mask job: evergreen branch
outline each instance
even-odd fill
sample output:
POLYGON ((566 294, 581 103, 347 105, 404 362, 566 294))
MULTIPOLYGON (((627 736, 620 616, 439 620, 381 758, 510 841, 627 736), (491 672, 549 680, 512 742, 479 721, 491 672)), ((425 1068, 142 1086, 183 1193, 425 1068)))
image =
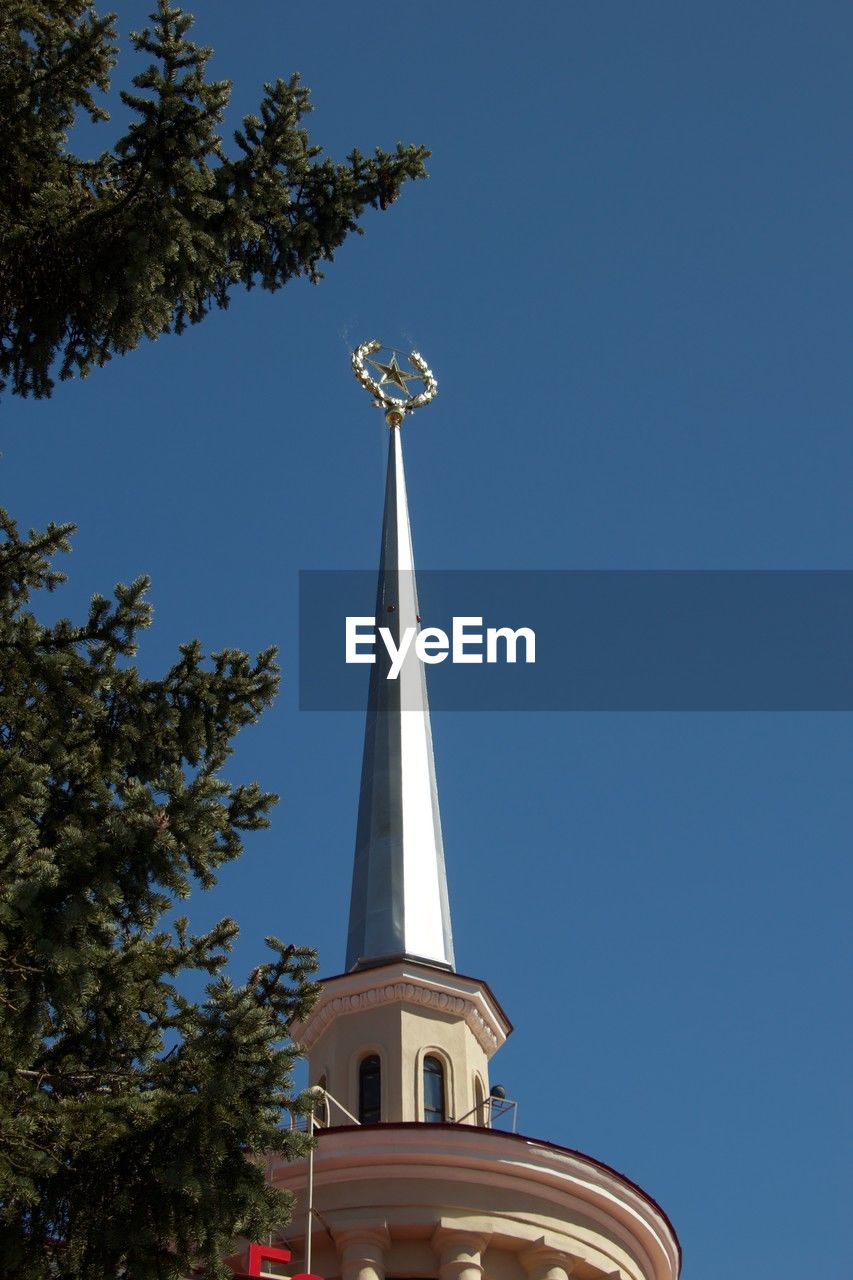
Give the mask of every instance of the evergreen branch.
POLYGON ((0 62, 0 97, 16 103, 14 124, 6 117, 0 150, 0 377, 8 380, 14 395, 51 395, 55 379, 82 375, 164 332, 179 333, 228 301, 235 287, 277 289, 303 275, 316 283, 348 235, 362 231, 359 221, 368 205, 384 211, 398 198, 404 182, 425 177, 426 148, 400 145, 367 161, 354 149, 344 164, 332 164, 310 140, 301 122, 311 109, 309 93, 296 76, 266 85, 257 116, 247 116, 234 136, 238 154, 229 157, 217 132, 230 96, 230 84, 205 78, 210 51, 190 41, 191 15, 158 0, 148 28, 130 37, 135 47, 153 60, 120 95, 134 117, 126 133, 94 162, 69 152, 66 135, 80 106, 99 119, 105 114, 85 86, 106 89, 115 59, 112 17, 100 19, 84 0, 65 0, 61 13, 47 18, 36 0, 15 0, 15 21, 0 27, 0 39, 14 45, 24 70, 20 76, 0 62), (48 47, 53 22, 66 41, 48 47))
POLYGON ((304 1016, 316 996, 314 953, 270 938, 271 955, 238 987, 226 977, 237 926, 228 918, 195 935, 184 917, 167 930, 157 925, 194 883, 213 884, 217 867, 241 854, 241 831, 265 825, 273 799, 255 784, 226 781, 220 773, 238 729, 255 721, 274 697, 279 675, 272 648, 252 658, 229 648, 207 658, 197 640, 182 647, 171 669, 159 680, 144 679, 126 661, 149 618, 145 578, 116 589, 112 600, 96 595, 82 626, 64 618, 48 627, 20 606, 36 588, 57 585, 50 557, 68 547, 68 526, 21 536, 11 518, 0 513, 0 638, 6 646, 0 693, 0 868, 0 1008, 0 1273, 9 1280, 84 1280, 121 1275, 131 1239, 137 1276, 151 1278, 168 1266, 185 1274, 201 1260, 213 1267, 236 1231, 269 1231, 287 1210, 287 1199, 269 1191, 244 1153, 250 1148, 297 1154, 300 1142, 279 1129, 280 1111, 291 1093, 295 1047, 286 1039, 292 1019, 304 1016), (191 1000, 180 987, 190 971, 208 975, 204 998, 191 1000))

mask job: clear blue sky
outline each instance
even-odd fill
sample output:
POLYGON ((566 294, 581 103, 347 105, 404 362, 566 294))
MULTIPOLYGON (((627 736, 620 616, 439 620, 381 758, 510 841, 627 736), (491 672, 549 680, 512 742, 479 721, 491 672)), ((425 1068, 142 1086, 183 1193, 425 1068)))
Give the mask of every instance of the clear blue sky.
MULTIPOLYGON (((299 69, 315 97, 311 134, 335 156, 405 140, 431 146, 430 176, 343 247, 323 284, 244 296, 181 338, 166 337, 57 392, 51 402, 5 402, 2 500, 25 525, 67 518, 79 524, 63 608, 78 613, 92 591, 150 572, 157 620, 140 656, 147 672, 163 670, 179 642, 198 635, 207 648, 281 646, 286 678, 277 706, 239 741, 233 771, 282 793, 272 831, 258 836, 213 893, 191 900, 194 924, 232 912, 244 926, 234 973, 256 962, 266 932, 318 946, 325 973, 342 968, 360 760, 361 715, 299 713, 296 708, 297 570, 371 567, 378 552, 386 432, 349 373, 349 350, 369 336, 422 350, 440 378, 439 399, 407 429, 407 466, 417 562, 425 568, 853 568, 850 317, 853 12, 842 2, 487 3, 378 6, 207 0, 196 30, 217 52, 212 71, 235 82, 233 124, 258 101, 261 81, 299 69)), ((836 1277, 850 1248, 844 1094, 848 1070, 852 717, 848 715, 450 714, 435 717, 434 733, 459 969, 488 979, 517 1027, 492 1072, 520 1102, 520 1130, 592 1153, 640 1182, 669 1212, 685 1246, 684 1280, 717 1280, 721 1269, 759 1280, 796 1272, 836 1277)), ((146 4, 121 4, 121 31, 142 25, 146 4)))

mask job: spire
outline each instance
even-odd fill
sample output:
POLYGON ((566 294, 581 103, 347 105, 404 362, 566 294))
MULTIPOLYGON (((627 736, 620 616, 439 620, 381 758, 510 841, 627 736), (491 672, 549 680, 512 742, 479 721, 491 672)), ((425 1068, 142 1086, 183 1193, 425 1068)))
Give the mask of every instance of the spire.
MULTIPOLYGON (((385 645, 378 642, 369 687, 346 961, 346 969, 366 968, 404 957, 453 970, 454 959, 427 693, 423 664, 410 653, 396 681, 386 678, 390 663, 385 645)), ((397 647, 406 627, 418 627, 419 615, 404 473, 400 427, 404 414, 391 409, 386 416, 390 435, 375 626, 388 626, 397 647)))

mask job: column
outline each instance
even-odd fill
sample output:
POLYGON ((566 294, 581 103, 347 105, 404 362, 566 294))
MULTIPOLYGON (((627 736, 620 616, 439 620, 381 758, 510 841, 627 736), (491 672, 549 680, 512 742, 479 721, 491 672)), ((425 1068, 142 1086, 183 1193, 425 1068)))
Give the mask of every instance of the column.
POLYGON ((541 1244, 525 1251, 520 1255, 520 1260, 525 1269, 527 1280, 569 1280, 572 1271, 573 1261, 570 1256, 554 1248, 541 1244))
POLYGON ((390 1242, 389 1234, 386 1225, 372 1227, 358 1227, 335 1232, 335 1240, 341 1259, 341 1272, 342 1280, 385 1280, 385 1255, 390 1242))
POLYGON ((483 1273, 482 1255, 488 1242, 488 1235, 474 1231, 458 1228, 439 1226, 433 1235, 432 1244, 438 1258, 439 1266, 439 1280, 481 1280, 483 1273))

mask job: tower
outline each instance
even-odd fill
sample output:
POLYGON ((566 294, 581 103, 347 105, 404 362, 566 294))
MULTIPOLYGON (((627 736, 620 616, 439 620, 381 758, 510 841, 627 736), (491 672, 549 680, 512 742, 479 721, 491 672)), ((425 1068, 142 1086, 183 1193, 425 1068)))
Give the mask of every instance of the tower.
MULTIPOLYGON (((576 1280, 677 1280, 681 1253, 673 1228, 659 1206, 636 1185, 586 1154, 493 1127, 488 1064, 513 1028, 486 981, 456 972, 426 686, 421 663, 407 660, 397 680, 386 679, 389 660, 378 645, 368 698, 345 972, 324 980, 321 998, 304 1024, 292 1030, 307 1052, 310 1083, 329 1099, 312 1162, 275 1165, 273 1178, 297 1194, 293 1221, 287 1232, 296 1271, 315 1271, 326 1280, 576 1280), (312 1257, 306 1257, 309 1218, 312 1223, 312 1257)), ((368 342, 353 355, 357 377, 385 410, 390 441, 375 618, 399 641, 403 631, 420 624, 400 432, 407 415, 435 395, 435 379, 417 352, 409 356, 412 368, 374 358, 381 344, 368 342), (409 395, 408 381, 422 382, 420 395, 409 395)))

